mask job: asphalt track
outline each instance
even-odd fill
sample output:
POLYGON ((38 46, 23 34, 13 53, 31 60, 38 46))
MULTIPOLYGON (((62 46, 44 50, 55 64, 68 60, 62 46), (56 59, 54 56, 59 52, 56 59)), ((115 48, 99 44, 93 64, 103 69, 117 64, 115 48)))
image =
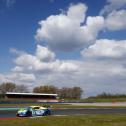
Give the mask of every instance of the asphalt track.
MULTIPOLYGON (((126 114, 126 109, 54 109, 56 110, 52 110, 52 115, 75 115, 90 114, 126 114)), ((17 110, 0 110, 0 119, 5 118, 15 118, 16 116, 16 114, 17 110)))

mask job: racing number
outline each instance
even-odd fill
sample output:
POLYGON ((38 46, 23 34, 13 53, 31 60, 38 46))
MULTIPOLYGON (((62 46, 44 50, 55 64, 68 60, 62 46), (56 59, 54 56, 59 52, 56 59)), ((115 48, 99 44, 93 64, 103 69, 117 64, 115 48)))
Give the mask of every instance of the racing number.
POLYGON ((36 115, 42 115, 44 112, 44 110, 36 110, 36 115))

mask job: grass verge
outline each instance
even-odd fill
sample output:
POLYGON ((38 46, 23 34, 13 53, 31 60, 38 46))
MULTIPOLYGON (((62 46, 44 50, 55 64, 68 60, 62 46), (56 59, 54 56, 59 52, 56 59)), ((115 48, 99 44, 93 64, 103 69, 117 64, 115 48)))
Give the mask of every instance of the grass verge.
POLYGON ((23 126, 21 125, 26 126, 126 126, 126 114, 122 115, 117 114, 115 115, 111 114, 107 114, 105 115, 89 115, 73 116, 53 116, 37 118, 22 118, 14 120, 1 120, 0 122, 0 126, 23 126))
MULTIPOLYGON (((115 105, 111 106, 89 106, 77 105, 63 104, 47 104, 51 107, 49 108, 55 109, 59 109, 66 108, 70 109, 71 107, 71 109, 82 108, 126 108, 126 106, 113 106, 115 105)), ((8 108, 12 107, 21 108, 29 106, 40 105, 38 106, 43 106, 43 104, 0 104, 0 108, 8 108)))

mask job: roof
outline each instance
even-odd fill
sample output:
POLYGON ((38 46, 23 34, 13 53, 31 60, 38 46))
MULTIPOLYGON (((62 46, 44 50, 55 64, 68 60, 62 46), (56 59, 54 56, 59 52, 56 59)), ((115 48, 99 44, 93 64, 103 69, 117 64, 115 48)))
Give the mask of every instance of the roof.
POLYGON ((49 96, 57 96, 59 94, 53 94, 41 93, 22 93, 12 92, 8 92, 5 94, 9 95, 13 94, 11 95, 36 95, 40 96, 44 95, 49 96))
POLYGON ((43 109, 48 109, 46 107, 40 106, 29 106, 34 109, 38 107, 38 108, 43 109))

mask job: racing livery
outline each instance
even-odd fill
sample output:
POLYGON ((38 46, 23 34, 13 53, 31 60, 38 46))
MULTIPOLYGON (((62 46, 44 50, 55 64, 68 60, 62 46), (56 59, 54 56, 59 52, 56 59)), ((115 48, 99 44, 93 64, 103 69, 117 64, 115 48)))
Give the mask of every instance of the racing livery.
POLYGON ((25 117, 38 116, 42 116, 51 115, 51 110, 48 108, 40 106, 29 106, 31 107, 23 108, 19 109, 16 115, 19 117, 25 117))

